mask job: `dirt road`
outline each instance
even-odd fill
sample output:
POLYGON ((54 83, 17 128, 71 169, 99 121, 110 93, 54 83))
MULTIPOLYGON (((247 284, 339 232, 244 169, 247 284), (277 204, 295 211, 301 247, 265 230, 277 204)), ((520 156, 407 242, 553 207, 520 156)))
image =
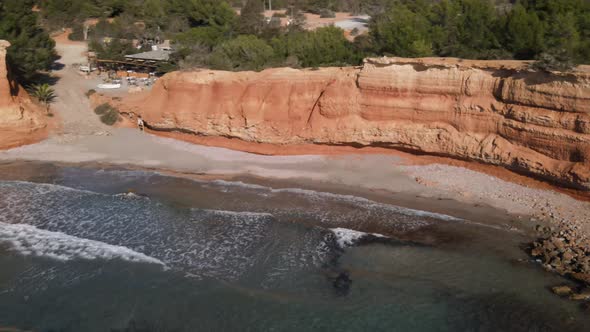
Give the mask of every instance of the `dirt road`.
POLYGON ((58 61, 58 69, 54 73, 59 79, 53 88, 55 89, 57 97, 52 107, 53 111, 58 117, 62 124, 61 130, 50 138, 62 141, 69 141, 79 136, 96 135, 103 135, 110 131, 110 128, 100 122, 98 118, 93 112, 90 104, 85 94, 90 88, 94 87, 95 82, 87 79, 79 73, 76 65, 87 62, 85 54, 87 47, 86 43, 68 41, 64 34, 55 38, 57 51, 61 57, 58 61))

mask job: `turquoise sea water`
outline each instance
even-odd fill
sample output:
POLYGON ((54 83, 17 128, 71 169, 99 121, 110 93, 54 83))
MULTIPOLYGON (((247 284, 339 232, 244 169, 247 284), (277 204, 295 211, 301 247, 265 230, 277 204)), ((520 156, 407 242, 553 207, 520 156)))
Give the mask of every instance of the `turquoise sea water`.
POLYGON ((332 194, 294 188, 281 189, 230 181, 198 181, 168 177, 152 172, 49 166, 36 176, 39 169, 0 174, 0 327, 39 331, 484 331, 585 331, 590 322, 575 304, 551 295, 547 288, 563 281, 528 261, 518 246, 527 240, 523 235, 457 218, 370 201, 360 197, 332 194))

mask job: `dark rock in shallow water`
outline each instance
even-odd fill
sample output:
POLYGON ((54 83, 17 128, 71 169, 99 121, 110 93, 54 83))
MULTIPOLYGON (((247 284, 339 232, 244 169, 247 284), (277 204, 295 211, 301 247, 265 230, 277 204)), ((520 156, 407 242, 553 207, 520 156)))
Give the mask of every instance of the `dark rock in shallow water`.
POLYGON ((333 281, 333 286, 335 289, 338 295, 346 295, 349 293, 352 282, 352 281, 349 276, 348 272, 341 272, 333 281))

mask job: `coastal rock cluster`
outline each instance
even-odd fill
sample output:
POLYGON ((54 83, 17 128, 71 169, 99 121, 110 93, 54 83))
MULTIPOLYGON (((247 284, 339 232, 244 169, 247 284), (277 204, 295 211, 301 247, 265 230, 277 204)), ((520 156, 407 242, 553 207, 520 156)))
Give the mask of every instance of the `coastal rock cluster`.
POLYGON ((531 255, 541 260, 546 268, 557 272, 563 275, 570 275, 577 280, 586 283, 590 286, 590 247, 587 246, 587 242, 572 228, 559 231, 555 231, 545 228, 543 237, 537 241, 534 242, 531 251, 531 255))
POLYGON ((557 286, 552 289, 555 294, 562 296, 569 296, 570 299, 575 300, 590 301, 590 243, 587 238, 577 231, 575 227, 568 227, 558 231, 548 227, 537 226, 537 230, 541 233, 541 237, 537 241, 533 242, 530 250, 530 254, 541 262, 546 270, 551 271, 570 278, 578 282, 581 286, 577 291, 568 286, 557 286))
POLYGON ((177 138, 188 135, 227 137, 250 142, 285 145, 310 143, 327 145, 376 146, 477 161, 506 167, 518 172, 584 190, 590 189, 590 68, 582 66, 572 73, 562 74, 529 71, 527 63, 515 61, 474 61, 445 58, 407 59, 397 58, 366 59, 363 67, 328 68, 304 70, 285 68, 270 69, 260 72, 229 72, 205 70, 169 73, 161 79, 146 98, 127 105, 127 111, 142 115, 153 130, 179 133, 177 138))
POLYGON ((0 149, 5 149, 35 142, 45 137, 45 131, 47 124, 44 116, 42 112, 37 106, 33 104, 25 90, 12 80, 10 79, 5 59, 6 55, 6 50, 10 45, 8 41, 0 40, 0 149))

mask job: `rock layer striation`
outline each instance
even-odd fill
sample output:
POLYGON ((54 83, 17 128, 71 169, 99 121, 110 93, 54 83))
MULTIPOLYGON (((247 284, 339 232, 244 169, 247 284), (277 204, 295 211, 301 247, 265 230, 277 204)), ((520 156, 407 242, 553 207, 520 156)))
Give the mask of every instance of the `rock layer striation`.
POLYGON ((568 75, 528 71, 526 63, 514 61, 473 61, 445 58, 405 59, 398 58, 366 59, 363 67, 324 68, 317 70, 302 70, 287 68, 270 69, 260 72, 230 72, 203 70, 188 72, 175 72, 165 75, 144 99, 128 104, 129 111, 142 115, 152 129, 198 135, 230 137, 252 142, 279 144, 295 144, 310 143, 332 145, 375 146, 457 158, 504 166, 515 171, 582 189, 590 190, 590 69, 583 67, 568 75))
POLYGON ((45 137, 45 130, 47 126, 44 116, 39 108, 32 103, 27 93, 17 83, 10 79, 5 59, 6 55, 6 48, 10 46, 9 42, 0 39, 0 149, 5 149, 35 142, 45 137))

